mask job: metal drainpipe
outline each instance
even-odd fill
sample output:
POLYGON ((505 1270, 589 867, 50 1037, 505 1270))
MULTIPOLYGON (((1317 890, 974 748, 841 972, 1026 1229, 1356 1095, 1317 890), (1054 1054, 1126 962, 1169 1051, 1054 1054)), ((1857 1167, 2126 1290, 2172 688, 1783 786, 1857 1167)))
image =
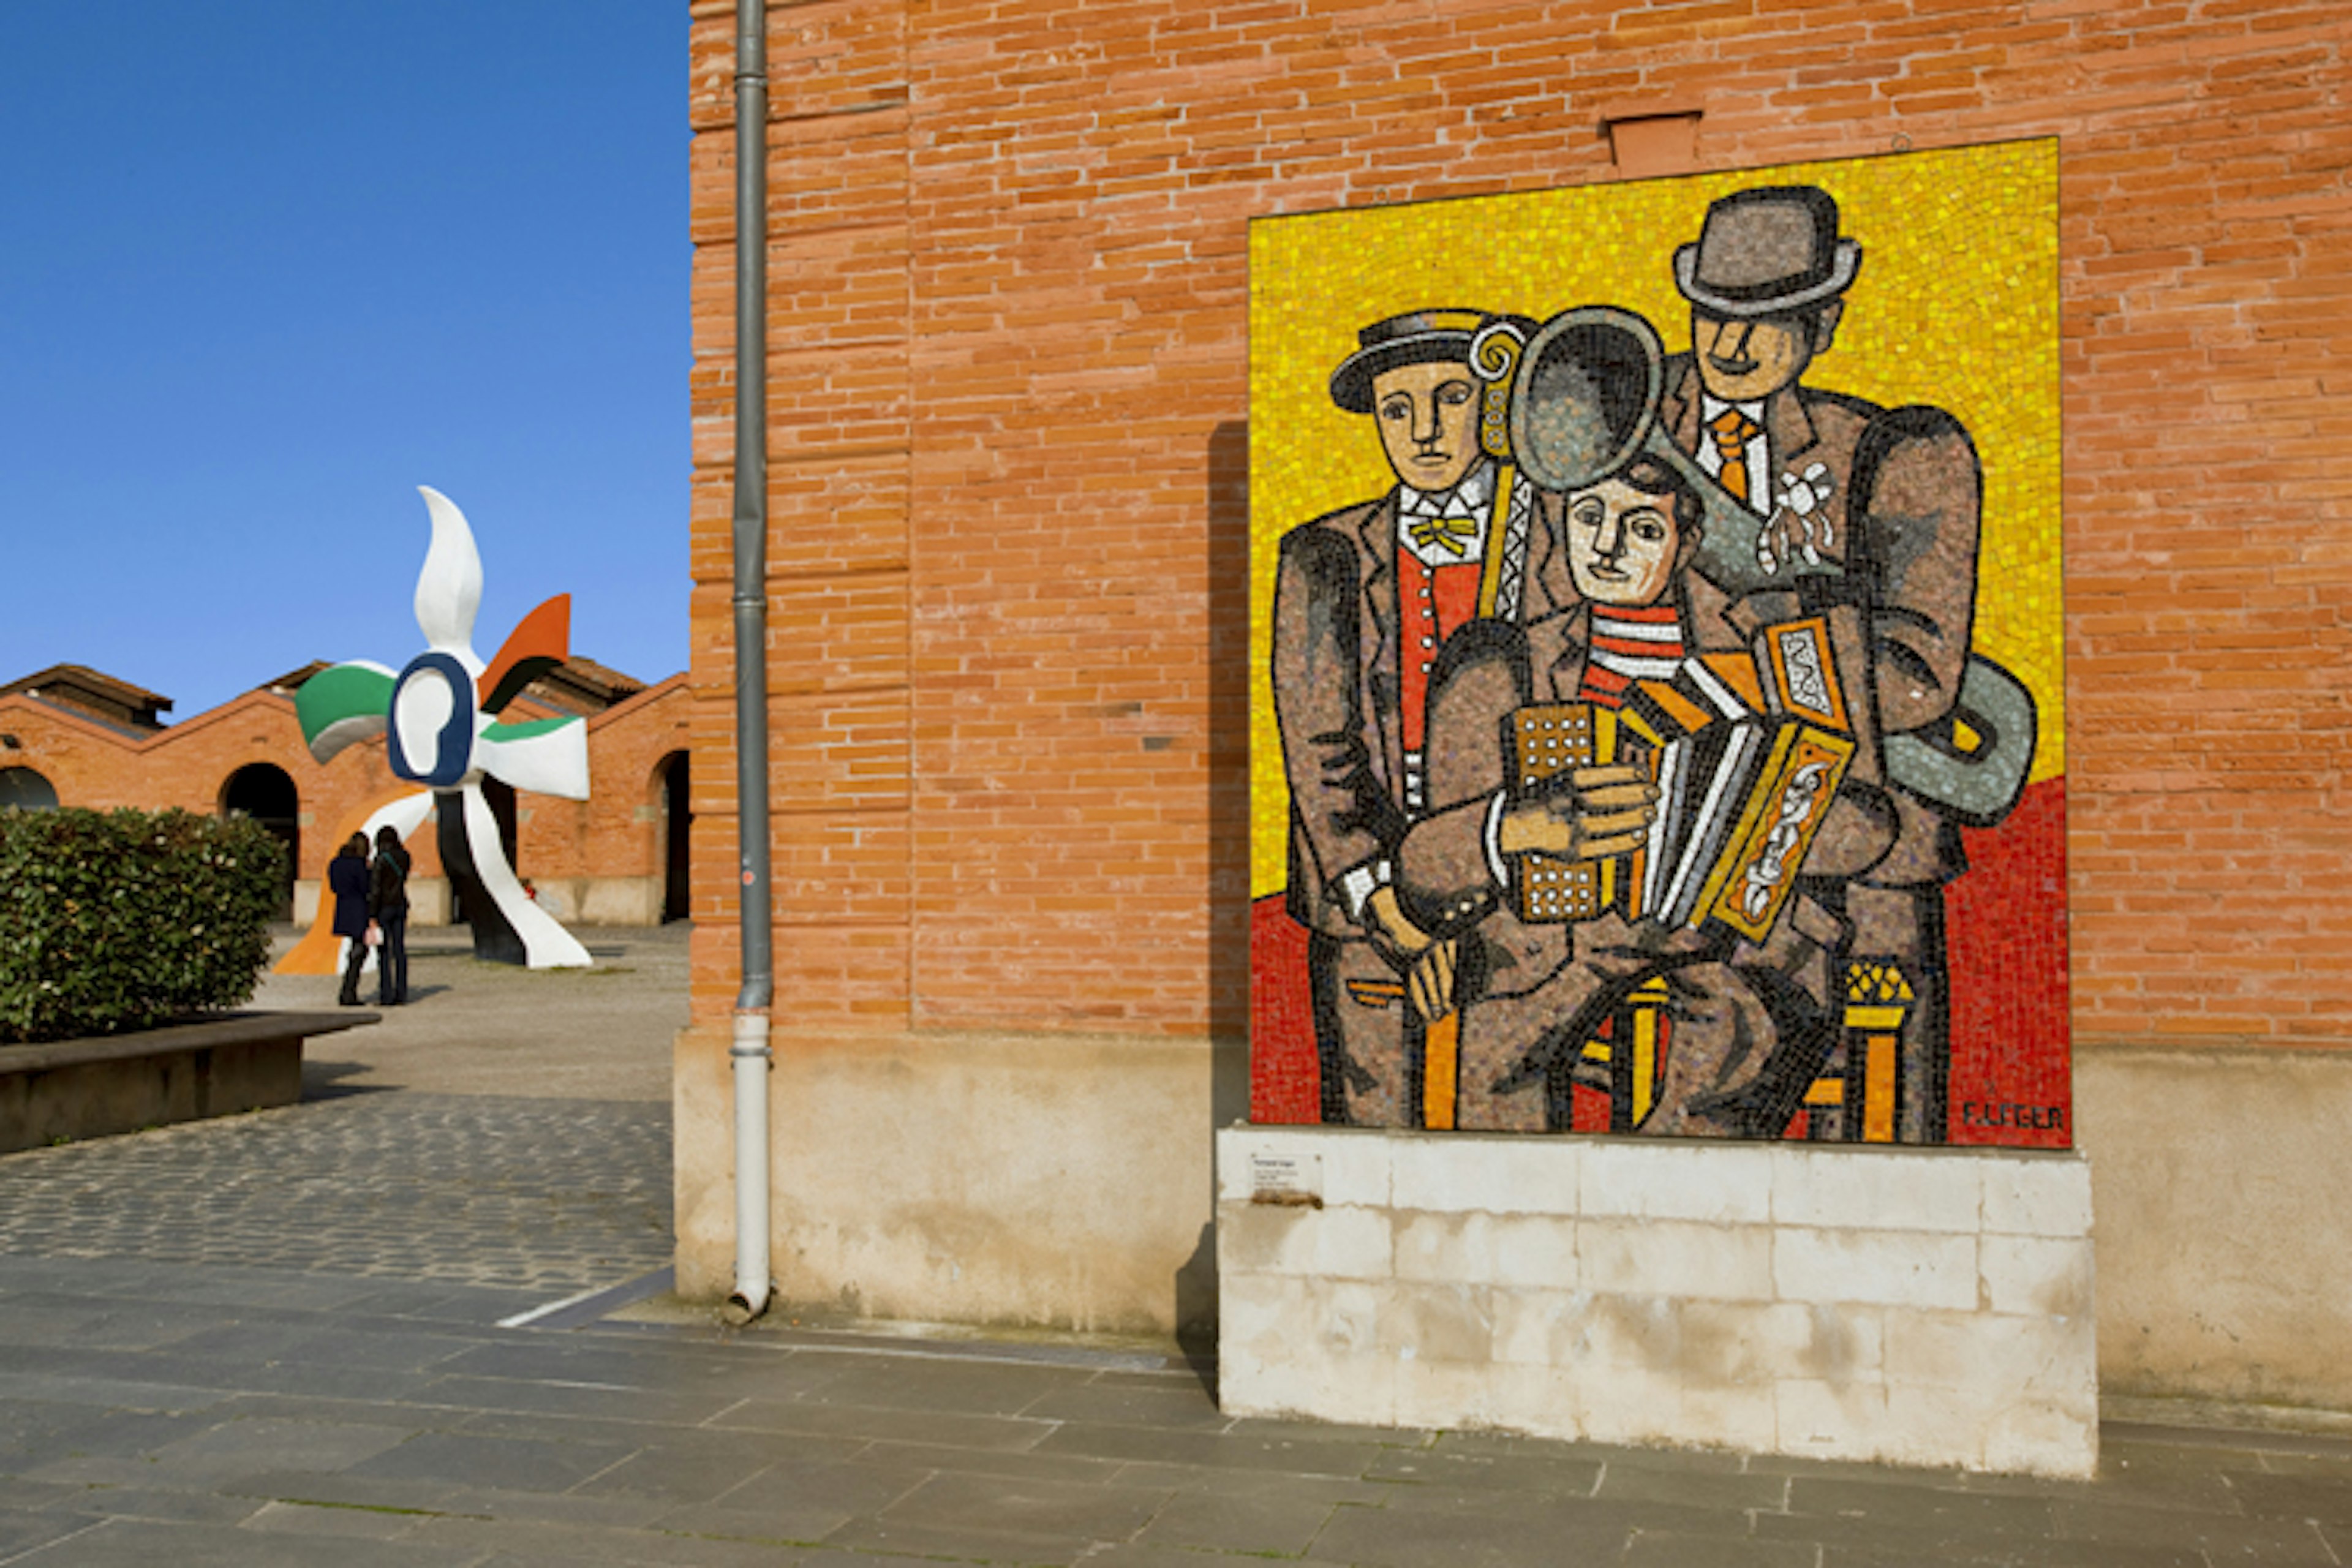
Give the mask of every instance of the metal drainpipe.
POLYGON ((767 526, 765 367, 766 222, 765 137, 767 116, 765 0, 738 0, 736 108, 737 390, 733 515, 733 599, 740 886, 741 984, 735 1009, 731 1047, 735 1116, 736 1286, 723 1310, 728 1321, 747 1323, 764 1312, 772 1293, 770 1239, 769 1079, 773 1059, 769 1043, 772 984, 765 595, 767 526))

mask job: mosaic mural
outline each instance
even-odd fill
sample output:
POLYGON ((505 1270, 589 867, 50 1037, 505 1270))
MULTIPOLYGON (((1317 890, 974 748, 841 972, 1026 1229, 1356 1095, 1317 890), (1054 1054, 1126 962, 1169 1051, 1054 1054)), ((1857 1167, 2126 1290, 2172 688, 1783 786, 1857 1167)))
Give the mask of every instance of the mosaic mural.
POLYGON ((2064 1146, 2072 1141, 2066 988, 2055 143, 2046 140, 1605 186, 1257 220, 1252 229, 1253 1119, 1412 1128, 2064 1146))

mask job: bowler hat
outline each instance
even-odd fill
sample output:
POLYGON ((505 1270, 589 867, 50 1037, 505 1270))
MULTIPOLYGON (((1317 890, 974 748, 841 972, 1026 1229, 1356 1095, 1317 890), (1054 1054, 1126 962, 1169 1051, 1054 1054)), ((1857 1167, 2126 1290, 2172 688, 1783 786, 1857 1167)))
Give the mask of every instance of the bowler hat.
POLYGON ((1801 309, 1840 296, 1853 281, 1863 258, 1859 243, 1838 236, 1839 211, 1833 197, 1813 186, 1769 186, 1738 191, 1710 205, 1698 242, 1677 248, 1674 260, 1676 285, 1683 295, 1701 310, 1724 318, 1748 319, 1801 309))
POLYGON ((1379 374, 1400 366, 1435 362, 1470 363, 1473 342, 1479 331, 1495 318, 1476 310, 1444 309, 1406 312, 1364 327, 1359 332, 1360 347, 1339 366, 1329 381, 1330 395, 1340 409, 1364 415, 1372 410, 1372 384, 1379 374))

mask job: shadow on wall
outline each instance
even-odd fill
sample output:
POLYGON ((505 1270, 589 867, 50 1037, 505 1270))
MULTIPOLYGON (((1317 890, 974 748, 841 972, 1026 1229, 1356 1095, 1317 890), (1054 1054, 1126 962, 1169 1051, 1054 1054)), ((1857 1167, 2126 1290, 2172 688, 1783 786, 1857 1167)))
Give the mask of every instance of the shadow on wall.
POLYGON ((1205 904, 1210 913, 1210 1029, 1216 1037, 1246 1036, 1250 979, 1249 907, 1249 632, 1248 428, 1245 421, 1227 421, 1217 426, 1209 437, 1207 501, 1209 541, 1209 882, 1205 904))
POLYGON ((1214 1221, 1202 1226, 1194 1252, 1174 1274, 1176 1339, 1180 1349, 1213 1401, 1216 1396, 1215 1363, 1218 1341, 1217 1261, 1214 1221))
MULTIPOLYGON (((1208 878, 1212 1147, 1214 1128, 1247 1119, 1250 1102, 1248 1040, 1250 969, 1249 844, 1248 427, 1245 421, 1226 421, 1215 426, 1208 440, 1206 496, 1209 556, 1209 862, 1208 878)), ((1177 1341, 1213 1399, 1218 1308, 1217 1247, 1213 1222, 1202 1226, 1194 1251, 1172 1276, 1177 1341)), ((1213 1169, 1209 1209, 1215 1208, 1213 1169)))

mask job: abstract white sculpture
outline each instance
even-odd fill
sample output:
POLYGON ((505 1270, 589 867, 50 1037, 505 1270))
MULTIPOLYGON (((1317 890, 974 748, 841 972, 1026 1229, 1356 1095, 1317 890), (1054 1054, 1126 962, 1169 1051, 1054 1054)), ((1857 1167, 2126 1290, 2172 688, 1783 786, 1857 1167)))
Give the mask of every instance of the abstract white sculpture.
POLYGON ((496 817, 480 787, 486 775, 523 790, 581 801, 590 794, 585 721, 574 715, 508 725, 495 718, 529 682, 562 661, 568 652, 568 595, 551 599, 524 617, 494 660, 486 666, 471 647, 483 580, 479 555, 467 519, 456 505, 431 488, 421 487, 434 531, 415 593, 415 614, 428 647, 399 671, 366 660, 336 664, 314 676, 295 693, 298 716, 312 754, 323 763, 356 741, 383 732, 394 774, 424 787, 377 815, 416 824, 428 799, 438 811, 441 860, 471 924, 477 957, 539 968, 591 966, 586 950, 524 891, 506 857, 496 817))

